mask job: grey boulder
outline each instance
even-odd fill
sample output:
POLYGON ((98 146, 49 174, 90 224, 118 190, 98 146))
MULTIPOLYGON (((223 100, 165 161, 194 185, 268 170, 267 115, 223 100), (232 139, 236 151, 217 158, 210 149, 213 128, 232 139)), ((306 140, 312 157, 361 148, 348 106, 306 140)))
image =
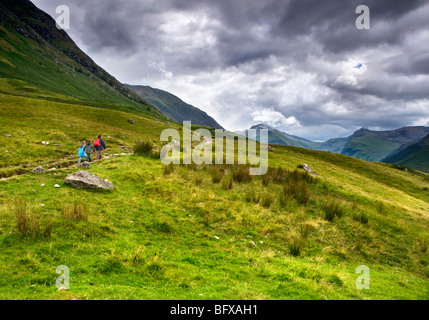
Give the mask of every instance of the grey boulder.
POLYGON ((69 184, 75 188, 90 189, 114 189, 113 183, 104 180, 97 176, 86 171, 79 171, 66 177, 64 181, 65 184, 69 184))
POLYGON ((45 169, 44 171, 43 167, 39 166, 37 167, 36 168, 32 170, 32 172, 37 173, 45 173, 45 169))

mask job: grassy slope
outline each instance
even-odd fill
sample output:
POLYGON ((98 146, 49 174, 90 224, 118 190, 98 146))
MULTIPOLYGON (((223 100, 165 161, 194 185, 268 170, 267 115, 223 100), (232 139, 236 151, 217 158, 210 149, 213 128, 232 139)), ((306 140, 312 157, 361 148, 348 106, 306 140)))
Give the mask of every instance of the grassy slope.
MULTIPOLYGON (((370 163, 339 155, 290 147, 277 146, 270 154, 270 166, 293 169, 304 161, 320 174, 317 183, 310 184, 311 196, 306 206, 292 199, 282 203, 282 185, 271 182, 265 187, 259 177, 248 183, 235 183, 231 191, 211 182, 210 167, 193 168, 176 167, 173 173, 164 176, 164 166, 157 160, 134 156, 116 157, 94 164, 90 171, 115 183, 115 190, 111 192, 77 190, 61 184, 66 175, 79 169, 73 167, 52 171, 44 175, 30 174, 12 177, 0 184, 0 299, 52 298, 57 299, 266 299, 427 299, 429 295, 428 243, 429 175, 397 170, 386 164, 370 163), (37 217, 42 228, 52 220, 52 236, 23 237, 17 230, 15 199, 26 199, 31 214, 37 217), (71 273, 71 290, 58 292, 55 286, 55 268, 60 265, 68 265, 71 273), (366 264, 371 270, 371 290, 358 291, 355 286, 355 268, 366 264), (73 222, 63 217, 63 211, 75 201, 84 205, 89 220, 73 222), (329 222, 324 219, 323 206, 328 200, 340 204, 344 215, 329 222), (252 203, 248 198, 252 192, 273 200, 269 207, 252 203), (367 225, 353 218, 359 213, 369 218, 367 225), (300 256, 293 256, 291 249, 296 242, 301 250, 300 256), (52 187, 57 183, 61 185, 60 190, 52 187)), ((131 115, 107 109, 101 117, 97 108, 52 102, 42 99, 1 94, 1 165, 18 162, 30 162, 32 168, 39 159, 45 164, 75 152, 79 140, 103 133, 111 149, 108 153, 120 152, 132 146, 135 140, 159 141, 159 135, 165 124, 138 115, 134 126, 125 122, 131 115), (51 145, 41 147, 39 140, 49 140, 51 145), (11 156, 4 153, 6 147, 15 153, 11 156), (12 138, 6 138, 3 133, 12 131, 12 138), (63 146, 53 146, 57 141, 63 146)))

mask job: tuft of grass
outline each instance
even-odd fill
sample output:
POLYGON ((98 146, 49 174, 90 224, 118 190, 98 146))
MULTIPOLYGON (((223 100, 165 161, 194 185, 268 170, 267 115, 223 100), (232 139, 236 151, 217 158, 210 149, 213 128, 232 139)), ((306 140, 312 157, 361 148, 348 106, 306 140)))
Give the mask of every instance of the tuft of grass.
POLYGON ((141 141, 137 141, 134 146, 134 153, 136 154, 143 155, 147 155, 151 153, 153 149, 153 145, 151 142, 141 141))
POLYGON ((203 180, 204 179, 200 176, 197 176, 195 179, 195 184, 196 186, 200 186, 202 184, 203 180))
POLYGON ((289 251, 291 255, 296 257, 301 255, 302 251, 303 251, 304 245, 303 241, 299 239, 292 239, 292 240, 288 242, 288 245, 289 251))
POLYGON ((378 214, 384 214, 385 212, 385 208, 386 210, 385 204, 381 201, 377 201, 376 210, 378 214))
POLYGON ((137 141, 134 146, 133 150, 134 154, 147 157, 154 159, 159 159, 160 157, 160 153, 156 151, 154 151, 154 145, 149 141, 137 141))
POLYGON ((308 237, 310 233, 313 229, 313 228, 314 227, 307 223, 303 223, 300 225, 300 229, 301 237, 304 239, 308 238, 308 237))
POLYGON ((341 218, 344 210, 340 203, 335 199, 331 199, 322 204, 322 208, 324 212, 324 219, 328 221, 333 221, 335 217, 341 218))
POLYGON ((29 213, 27 202, 24 200, 20 199, 15 201, 15 212, 17 221, 17 225, 19 233, 25 237, 35 235, 40 232, 39 220, 33 215, 29 213))
POLYGON ((173 227, 167 222, 159 222, 157 221, 153 223, 153 228, 159 232, 162 233, 169 234, 173 232, 173 227))
POLYGON ((76 199, 71 205, 65 205, 63 208, 63 217, 66 219, 74 221, 87 221, 88 219, 88 210, 81 201, 76 199))
POLYGON ((169 164, 164 166, 164 172, 163 170, 164 175, 168 175, 174 172, 174 164, 172 163, 169 164))
POLYGON ((22 199, 15 200, 15 212, 17 224, 18 231, 22 236, 27 237, 32 237, 39 236, 50 237, 52 232, 52 220, 49 220, 43 229, 40 225, 40 219, 34 214, 29 210, 28 205, 26 201, 22 199))
POLYGON ((232 177, 225 177, 222 181, 222 186, 223 190, 231 190, 233 187, 234 182, 232 177))
POLYGON ((336 286, 341 287, 343 286, 343 281, 336 275, 330 275, 327 279, 326 278, 327 282, 336 286))
POLYGON ((247 202, 256 204, 259 203, 260 199, 260 195, 252 188, 250 188, 250 190, 245 194, 245 198, 247 202))
POLYGON ((302 180, 298 181, 290 181, 290 182, 283 185, 283 189, 284 195, 291 197, 292 197, 297 200, 298 204, 306 205, 308 202, 310 198, 310 192, 306 181, 305 180, 302 180))
POLYGON ((369 218, 366 213, 362 212, 358 212, 360 213, 353 213, 353 217, 352 215, 353 220, 354 220, 363 224, 367 224, 369 222, 369 218))
POLYGON ((215 165, 211 171, 211 175, 213 183, 220 183, 222 179, 223 175, 223 174, 219 167, 215 165))
POLYGON ((260 204, 265 208, 269 208, 274 200, 274 196, 271 194, 267 192, 260 197, 260 204))
POLYGON ((234 181, 237 182, 249 182, 251 181, 253 177, 250 174, 249 167, 247 166, 241 165, 237 165, 233 167, 232 172, 232 176, 234 181))

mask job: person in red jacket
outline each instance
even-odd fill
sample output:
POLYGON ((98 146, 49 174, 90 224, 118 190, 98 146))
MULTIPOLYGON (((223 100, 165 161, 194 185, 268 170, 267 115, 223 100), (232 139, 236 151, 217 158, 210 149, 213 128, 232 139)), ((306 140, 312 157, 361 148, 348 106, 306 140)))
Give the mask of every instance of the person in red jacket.
POLYGON ((104 140, 103 140, 101 135, 100 135, 97 137, 99 138, 94 141, 94 146, 98 153, 96 159, 96 160, 100 160, 102 157, 102 150, 106 148, 106 146, 104 140))

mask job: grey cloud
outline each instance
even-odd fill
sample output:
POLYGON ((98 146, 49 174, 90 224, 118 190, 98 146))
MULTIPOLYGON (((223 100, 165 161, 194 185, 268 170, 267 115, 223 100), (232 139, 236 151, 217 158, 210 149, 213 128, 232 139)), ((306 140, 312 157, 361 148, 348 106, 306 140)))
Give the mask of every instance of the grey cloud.
POLYGON ((308 138, 320 140, 340 134, 345 135, 362 126, 389 129, 419 122, 429 117, 429 57, 427 52, 429 3, 421 0, 394 1, 390 0, 332 0, 326 1, 312 0, 217 0, 125 0, 33 0, 35 4, 54 16, 56 5, 68 4, 72 12, 72 27, 70 33, 95 61, 123 82, 149 85, 169 91, 214 116, 216 120, 230 130, 243 129, 253 124, 252 111, 273 108, 287 117, 295 116, 303 126, 299 128, 282 128, 308 138), (361 4, 369 6, 371 13, 371 30, 356 30, 356 7, 361 4), (367 71, 354 74, 354 63, 363 63, 367 71))

